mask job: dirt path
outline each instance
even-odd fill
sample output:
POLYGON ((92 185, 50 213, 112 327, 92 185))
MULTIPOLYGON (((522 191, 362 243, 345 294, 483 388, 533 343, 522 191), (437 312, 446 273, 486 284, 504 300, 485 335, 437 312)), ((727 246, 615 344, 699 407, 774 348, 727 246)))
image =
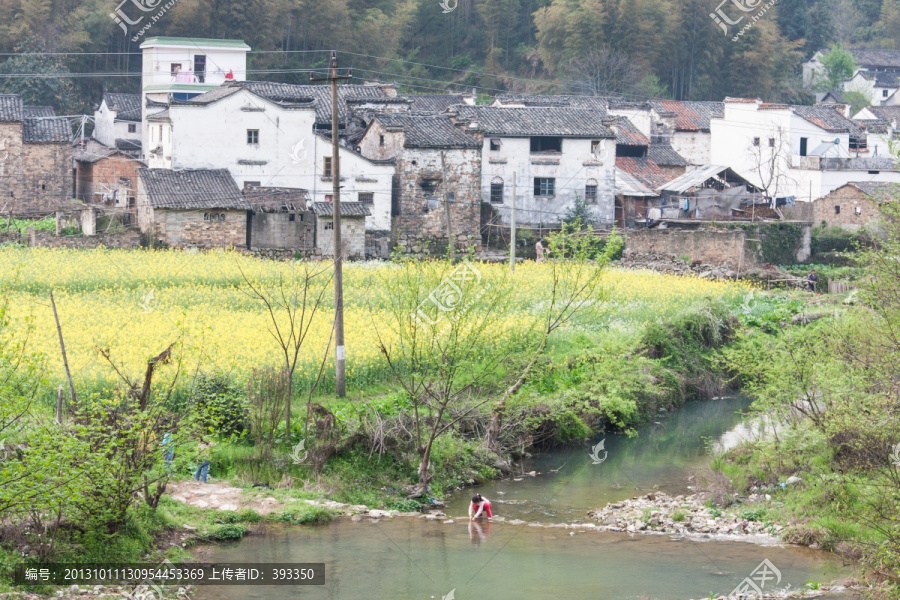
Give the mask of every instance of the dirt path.
MULTIPOLYGON (((267 488, 242 489, 223 482, 202 483, 197 481, 190 480, 168 483, 167 491, 173 499, 191 506, 206 509, 236 511, 252 509, 262 515, 284 510, 286 505, 270 495, 267 488)), ((312 500, 296 500, 312 505, 323 506, 346 514, 367 513, 369 508, 361 505, 349 505, 327 500, 320 501, 312 500)))

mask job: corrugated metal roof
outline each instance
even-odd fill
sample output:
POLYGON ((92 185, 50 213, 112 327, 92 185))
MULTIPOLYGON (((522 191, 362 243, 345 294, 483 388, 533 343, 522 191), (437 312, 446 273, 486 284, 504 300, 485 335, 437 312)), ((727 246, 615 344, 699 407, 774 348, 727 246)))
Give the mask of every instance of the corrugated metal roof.
MULTIPOLYGON (((340 213, 341 217, 364 216, 370 216, 371 212, 367 204, 360 202, 346 202, 342 201, 340 213)), ((315 202, 311 204, 313 212, 318 216, 333 216, 333 202, 315 202)))
POLYGON ((186 170, 154 169, 140 168, 137 172, 144 184, 150 204, 153 208, 173 209, 227 209, 250 210, 250 206, 227 169, 206 169, 186 170))
POLYGON ((700 185, 712 178, 727 170, 727 167, 715 165, 706 165, 689 172, 669 182, 661 187, 661 191, 668 191, 678 193, 682 193, 700 185))

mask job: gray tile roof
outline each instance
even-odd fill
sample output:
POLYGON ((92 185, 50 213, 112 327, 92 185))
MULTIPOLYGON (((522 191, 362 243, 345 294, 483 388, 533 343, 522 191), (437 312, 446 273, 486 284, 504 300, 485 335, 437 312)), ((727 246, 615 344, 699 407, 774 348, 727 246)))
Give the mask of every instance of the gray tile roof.
POLYGON ((153 208, 172 209, 227 209, 250 210, 250 206, 227 169, 207 169, 185 170, 153 169, 142 168, 137 171, 147 193, 149 202, 153 208))
POLYGON ((610 121, 616 126, 616 143, 620 145, 645 146, 649 145, 650 141, 628 118, 619 116, 610 121))
POLYGON ((56 117, 53 107, 49 106, 24 106, 24 114, 25 118, 34 117, 56 117))
POLYGON ((518 137, 537 136, 556 136, 578 138, 616 138, 615 133, 605 124, 603 114, 596 110, 562 107, 537 108, 487 107, 455 106, 460 116, 468 119, 487 135, 518 137))
POLYGON ((889 122, 896 119, 900 125, 900 106, 871 106, 866 108, 877 117, 882 120, 889 122))
POLYGON ((52 118, 26 118, 23 122, 23 141, 26 143, 67 143, 71 142, 73 135, 69 121, 65 118, 56 117, 52 118))
POLYGON ((24 108, 21 96, 13 94, 0 94, 0 122, 21 122, 24 118, 24 108))
POLYGON ((574 95, 547 95, 525 94, 499 94, 494 99, 503 105, 520 104, 526 107, 561 107, 584 108, 599 110, 605 113, 610 104, 623 99, 594 96, 574 95))
POLYGON ((854 56, 856 62, 860 67, 867 68, 889 68, 900 69, 900 50, 864 49, 852 49, 848 51, 854 56))
POLYGON ((480 148, 482 144, 475 138, 465 133, 458 127, 454 125, 448 117, 442 116, 393 114, 380 114, 375 116, 374 120, 387 129, 402 130, 405 134, 405 147, 412 148, 480 148))
POLYGON ((848 182, 848 185, 852 186, 858 189, 865 195, 880 202, 891 200, 900 196, 900 185, 894 183, 876 182, 848 182))
POLYGON ((627 173, 637 179, 640 183, 653 190, 658 189, 672 179, 661 170, 658 164, 648 158, 626 157, 617 157, 615 160, 617 170, 627 173))
MULTIPOLYGON (((366 203, 358 202, 346 202, 342 201, 340 213, 341 217, 362 216, 367 216, 371 215, 371 211, 366 203)), ((333 202, 315 202, 311 204, 313 212, 318 216, 333 216, 333 202)))
POLYGON ((300 188, 271 187, 255 186, 248 187, 245 185, 244 193, 254 212, 276 213, 287 212, 305 211, 310 201, 308 190, 300 188))
POLYGON ((116 149, 126 152, 140 152, 142 145, 142 141, 134 139, 128 139, 116 138, 115 143, 116 149))
POLYGON ((187 100, 174 101, 170 104, 173 106, 186 105, 191 106, 206 105, 210 104, 239 92, 241 88, 226 84, 187 100))
POLYGON ((861 133, 860 127, 851 120, 846 118, 836 109, 829 106, 812 106, 796 105, 791 107, 793 112, 805 120, 831 133, 850 133, 856 135, 861 133))
POLYGON ((453 105, 465 103, 464 96, 460 94, 413 94, 404 96, 402 98, 411 101, 410 110, 417 113, 442 113, 448 108, 453 105))
POLYGON ((147 121, 168 121, 170 118, 170 113, 169 108, 147 116, 147 121))
POLYGON ((116 119, 127 121, 141 121, 141 97, 139 94, 119 93, 106 93, 103 98, 109 109, 117 112, 116 119))
POLYGON ((651 102, 651 106, 658 112, 667 113, 674 113, 676 117, 676 131, 710 131, 710 118, 724 117, 724 102, 660 100, 651 102))
POLYGON ((660 166, 688 166, 689 162, 675 150, 671 145, 665 144, 651 144, 648 149, 648 158, 660 166))
POLYGON ((880 71, 875 73, 875 86, 882 88, 894 88, 892 89, 900 88, 900 71, 880 71))
MULTIPOLYGON (((331 93, 330 86, 324 85, 299 85, 269 82, 244 81, 228 83, 224 85, 239 86, 270 100, 284 104, 307 104, 312 100, 316 109, 316 123, 325 125, 331 123, 331 93)), ((347 107, 347 99, 357 100, 364 99, 394 99, 381 85, 340 84, 338 88, 338 111, 340 123, 346 123, 350 113, 347 107)))

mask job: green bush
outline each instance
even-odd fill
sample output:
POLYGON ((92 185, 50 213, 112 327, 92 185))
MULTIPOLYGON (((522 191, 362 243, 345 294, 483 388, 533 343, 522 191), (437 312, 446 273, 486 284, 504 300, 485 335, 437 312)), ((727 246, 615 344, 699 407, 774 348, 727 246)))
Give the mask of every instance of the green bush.
POLYGON ((388 501, 386 505, 389 510, 395 510, 401 512, 409 512, 420 511, 423 506, 421 503, 414 499, 398 498, 400 499, 393 499, 388 501))
POLYGON ((761 521, 764 517, 767 511, 763 508, 759 508, 755 509, 749 509, 741 512, 739 515, 740 518, 747 521, 761 521))
POLYGON ((224 376, 217 374, 213 375, 201 373, 190 394, 190 401, 195 414, 204 428, 210 433, 221 436, 240 436, 248 430, 249 409, 247 401, 242 389, 235 385, 224 376))
POLYGON ((217 516, 217 522, 228 524, 233 524, 242 522, 253 523, 261 521, 261 516, 254 509, 246 509, 240 512, 230 511, 221 511, 217 516))
POLYGON ((226 524, 210 532, 207 538, 220 541, 240 540, 248 531, 245 526, 238 524, 226 524))
POLYGON ((270 517, 271 520, 290 524, 315 524, 317 525, 330 523, 334 518, 334 512, 325 507, 316 505, 310 505, 293 512, 273 513, 270 517))
POLYGON ((686 517, 686 513, 682 511, 677 511, 672 514, 672 520, 675 522, 682 522, 684 521, 686 517))

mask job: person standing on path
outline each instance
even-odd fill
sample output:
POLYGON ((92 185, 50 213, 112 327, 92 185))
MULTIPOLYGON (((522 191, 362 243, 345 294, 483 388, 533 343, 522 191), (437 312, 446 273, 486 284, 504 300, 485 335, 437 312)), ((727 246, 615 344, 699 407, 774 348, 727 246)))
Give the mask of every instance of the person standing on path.
POLYGON ((202 439, 198 446, 198 461, 199 465, 195 473, 194 480, 198 481, 202 478, 203 483, 207 483, 207 477, 209 468, 211 461, 211 450, 214 445, 214 442, 207 442, 202 439))
POLYGON ((543 262, 545 249, 543 246, 541 238, 539 239, 535 245, 536 253, 536 262, 539 263, 543 262))

